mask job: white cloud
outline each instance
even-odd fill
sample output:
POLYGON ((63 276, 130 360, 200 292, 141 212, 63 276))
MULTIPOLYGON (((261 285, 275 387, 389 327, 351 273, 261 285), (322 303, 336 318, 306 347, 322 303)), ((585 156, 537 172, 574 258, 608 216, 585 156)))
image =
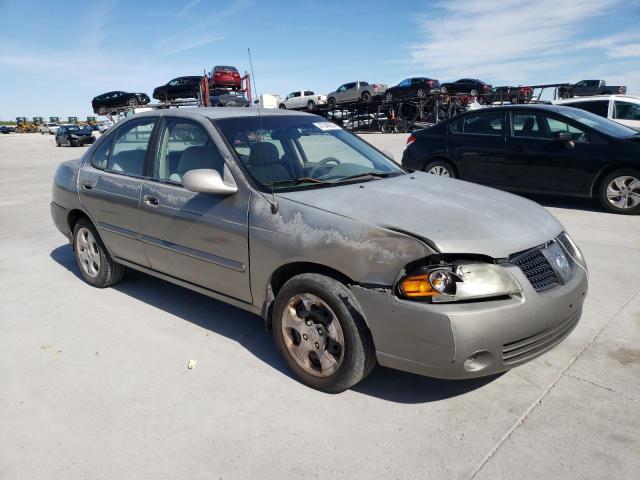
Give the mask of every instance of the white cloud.
POLYGON ((417 22, 426 40, 410 46, 411 53, 410 62, 423 69, 425 74, 437 76, 442 80, 459 78, 471 75, 484 77, 488 80, 498 80, 523 83, 579 80, 580 72, 571 70, 571 66, 580 60, 580 54, 589 49, 599 48, 605 56, 613 58, 631 58, 638 55, 637 44, 622 44, 636 39, 638 34, 633 32, 610 36, 585 42, 580 36, 589 35, 589 21, 608 14, 621 0, 564 0, 561 4, 556 0, 540 0, 524 9, 521 0, 505 0, 491 4, 483 0, 438 1, 430 15, 426 15, 417 22), (558 71, 571 73, 571 78, 554 78, 558 71))

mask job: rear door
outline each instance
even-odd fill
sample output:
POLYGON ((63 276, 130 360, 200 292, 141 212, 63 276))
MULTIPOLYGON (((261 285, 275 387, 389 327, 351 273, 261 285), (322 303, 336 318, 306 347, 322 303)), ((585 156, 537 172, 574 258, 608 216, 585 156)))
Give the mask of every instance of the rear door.
POLYGON ((223 142, 216 143, 217 134, 212 126, 189 119, 168 117, 159 130, 157 147, 152 168, 142 188, 141 216, 142 220, 142 238, 146 254, 153 269, 188 282, 247 302, 251 301, 249 282, 248 233, 248 211, 250 192, 238 182, 238 191, 232 195, 224 195, 197 193, 186 190, 182 185, 182 178, 187 171, 200 168, 216 169, 226 181, 231 175, 218 148, 223 142))
POLYGON ((142 118, 128 121, 103 139, 94 151, 92 158, 79 172, 79 196, 82 204, 88 213, 112 255, 147 267, 149 266, 140 237, 141 228, 140 205, 145 162, 152 133, 156 124, 156 118, 142 118))
POLYGON ((586 190, 586 172, 590 168, 591 150, 587 132, 561 118, 541 112, 523 111, 511 111, 511 136, 508 143, 511 149, 506 165, 507 186, 534 191, 543 191, 580 194, 586 190), (574 140, 569 144, 565 142, 553 140, 554 132, 569 132, 574 140))
POLYGON ((506 143, 505 113, 501 111, 495 111, 466 115, 449 124, 449 132, 447 136, 447 140, 450 157, 454 160, 462 179, 484 184, 500 186, 505 182, 505 161, 508 153, 506 143))
POLYGON ((612 119, 629 127, 640 131, 640 102, 636 103, 626 100, 620 100, 616 99, 613 106, 612 119))

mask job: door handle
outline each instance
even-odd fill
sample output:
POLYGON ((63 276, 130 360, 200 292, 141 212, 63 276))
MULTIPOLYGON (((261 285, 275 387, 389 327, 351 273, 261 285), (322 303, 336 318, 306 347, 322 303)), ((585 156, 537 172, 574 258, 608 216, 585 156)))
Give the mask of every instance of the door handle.
POLYGON ((159 205, 159 201, 156 197, 148 195, 145 195, 143 200, 145 204, 151 207, 156 207, 159 205))
POLYGON ((82 188, 86 190, 91 190, 95 185, 95 183, 87 180, 83 180, 82 183, 82 188))

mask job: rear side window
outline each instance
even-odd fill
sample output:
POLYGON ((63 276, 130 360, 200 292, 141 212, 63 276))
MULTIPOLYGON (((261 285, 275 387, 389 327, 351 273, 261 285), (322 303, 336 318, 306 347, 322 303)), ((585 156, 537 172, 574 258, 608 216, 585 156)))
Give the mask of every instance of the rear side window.
POLYGON ((127 175, 139 177, 143 175, 144 169, 144 161, 149 142, 155 123, 155 119, 141 119, 141 120, 129 122, 115 132, 115 137, 111 154, 108 159, 106 169, 110 171, 127 175))
POLYGON ((487 135, 504 136, 505 133, 503 115, 500 111, 496 113, 486 113, 475 115, 471 115, 463 117, 462 122, 462 132, 453 132, 456 133, 472 134, 483 135, 487 135))
POLYGON ((609 102, 608 98, 603 100, 599 100, 582 102, 578 102, 570 104, 570 106, 584 110, 593 113, 602 117, 607 118, 608 114, 608 106, 609 102))
POLYGON ((314 95, 314 92, 312 91, 304 91, 304 95, 306 96, 310 96, 314 95))
POLYGON ((617 119, 626 120, 640 120, 640 104, 638 104, 616 100, 614 103, 614 114, 613 118, 617 119))

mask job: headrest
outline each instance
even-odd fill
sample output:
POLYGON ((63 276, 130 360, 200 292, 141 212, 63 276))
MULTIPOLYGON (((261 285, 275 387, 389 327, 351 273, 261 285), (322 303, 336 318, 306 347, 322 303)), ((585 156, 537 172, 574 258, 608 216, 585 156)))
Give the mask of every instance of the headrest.
POLYGON ((248 165, 266 165, 278 162, 279 158, 279 153, 277 147, 273 144, 269 142, 257 142, 257 143, 252 144, 248 161, 248 165))

